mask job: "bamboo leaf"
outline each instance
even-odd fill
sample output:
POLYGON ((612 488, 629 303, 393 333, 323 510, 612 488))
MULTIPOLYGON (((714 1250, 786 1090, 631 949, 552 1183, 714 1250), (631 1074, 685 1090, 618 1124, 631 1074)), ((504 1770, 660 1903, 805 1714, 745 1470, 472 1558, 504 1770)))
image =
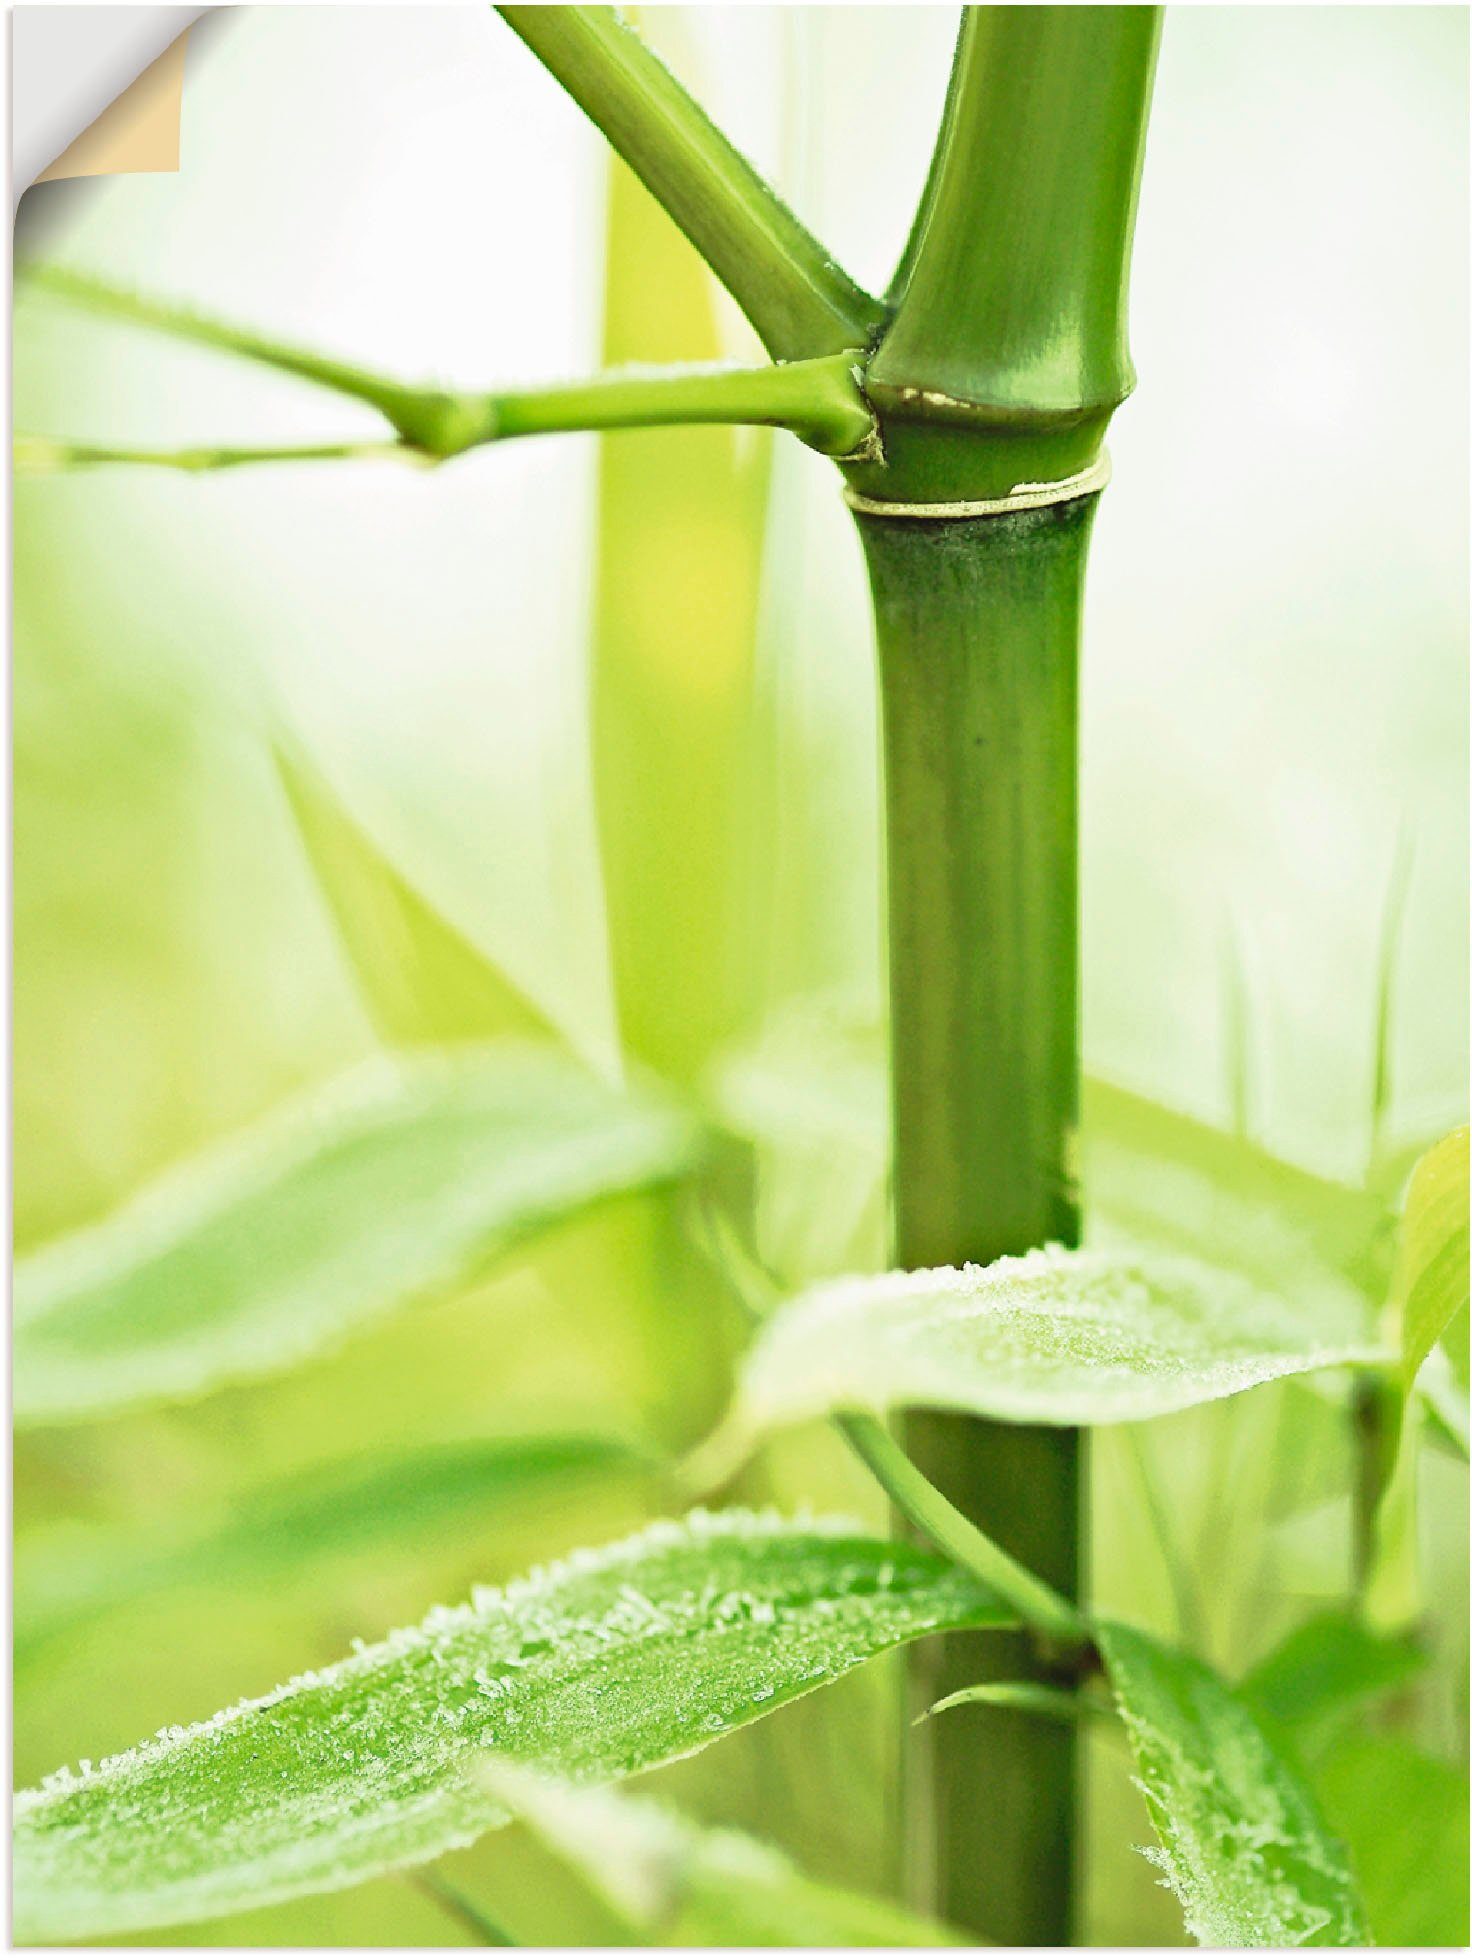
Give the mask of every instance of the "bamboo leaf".
POLYGON ((580 1788, 496 1759, 482 1773, 490 1793, 523 1822, 616 1911, 637 1944, 668 1946, 906 1947, 961 1944, 961 1937, 888 1901, 814 1881, 773 1848, 735 1831, 697 1826, 662 1804, 609 1790, 580 1788))
POLYGON ((384 1039, 395 1044, 444 1043, 513 1033, 551 1037, 555 1032, 542 1014, 492 961, 418 891, 371 838, 321 774, 295 749, 279 741, 271 751, 307 858, 373 1022, 384 1039))
POLYGON ((1468 1304, 1469 1229, 1468 1216, 1469 1130, 1465 1126, 1449 1134, 1422 1157, 1413 1172, 1407 1196, 1393 1295, 1400 1322, 1403 1382, 1408 1391, 1432 1348, 1468 1304))
POLYGON ((278 1113, 251 1133, 169 1174, 116 1214, 31 1256, 16 1271, 13 1387, 17 1422, 38 1423, 94 1417, 137 1404, 190 1397, 228 1381, 275 1373, 338 1343, 389 1312, 458 1291, 524 1239, 606 1198, 678 1179, 696 1160, 697 1135, 687 1117, 653 1097, 617 1096, 556 1051, 510 1043, 374 1064, 278 1113))
POLYGON ((1361 1886, 1374 1941, 1383 1946, 1466 1948, 1469 1936, 1468 1870, 1469 1786, 1464 1769, 1431 1757, 1401 1736, 1372 1734, 1355 1727, 1339 1737, 1315 1771, 1315 1788, 1329 1823, 1348 1846, 1361 1886))
MULTIPOLYGON (((1378 1625, 1390 1630, 1415 1618, 1420 1600, 1416 1525, 1417 1417, 1426 1409, 1439 1408, 1435 1372, 1430 1395, 1413 1402, 1412 1392, 1438 1341, 1458 1324, 1468 1305, 1468 1129, 1452 1132, 1423 1156, 1411 1177, 1387 1316, 1399 1334, 1401 1383, 1394 1398, 1395 1446, 1392 1468, 1381 1490, 1375 1518, 1372 1559, 1365 1589, 1366 1610, 1378 1625)), ((1441 1399, 1448 1407, 1438 1426, 1455 1437, 1458 1414, 1464 1419, 1466 1396, 1459 1383, 1441 1399)))
POLYGON ((1112 1706, 1088 1695, 1031 1681, 984 1681, 956 1691, 938 1700, 916 1721, 928 1719, 959 1707, 978 1705, 1005 1708, 1051 1720, 1073 1723, 1092 1716, 1113 1716, 1112 1706))
POLYGON ((1195 1261, 1049 1248, 983 1267, 941 1268, 830 1281, 798 1294, 768 1317, 744 1365, 734 1419, 735 1435, 746 1442, 768 1427, 832 1413, 910 1407, 950 1409, 1004 1421, 1069 1425, 1138 1421, 1227 1396, 1261 1383, 1331 1366, 1386 1360, 1355 1315, 1305 1313, 1232 1274, 1195 1261))
POLYGON ((18 1660, 41 1643, 104 1612, 180 1588, 258 1586, 359 1556, 379 1559, 437 1544, 452 1549, 494 1522, 506 1506, 548 1496, 586 1479, 653 1468, 648 1453, 628 1437, 573 1432, 462 1441, 329 1465, 249 1494, 202 1528, 170 1536, 104 1527, 17 1556, 14 1633, 18 1660))
POLYGON ((1131 1741, 1141 1786, 1161 1846, 1151 1856, 1180 1900, 1188 1928, 1202 1945, 1236 1948, 1368 1944, 1364 1915, 1342 1847, 1333 1839, 1299 1773, 1275 1749, 1248 1705, 1203 1664, 1132 1629, 1106 1622, 1096 1631, 1108 1674, 1131 1741))
POLYGON ((1293 1629, 1243 1678, 1238 1691, 1261 1715, 1300 1734, 1317 1731, 1369 1701, 1406 1685, 1424 1671, 1429 1661, 1425 1649, 1404 1632, 1382 1633, 1349 1612, 1333 1607, 1293 1629))
POLYGON ((486 1751, 497 1751, 581 1782, 616 1778, 689 1754, 897 1644, 946 1627, 1003 1624, 1005 1615, 988 1589, 930 1553, 878 1541, 839 1521, 797 1522, 739 1512, 669 1522, 428 1618, 334 1665, 190 1728, 175 1729, 82 1773, 61 1772, 15 1800, 15 1938, 41 1944, 179 1923, 324 1890, 434 1858, 505 1820, 505 1811, 474 1774, 486 1751))

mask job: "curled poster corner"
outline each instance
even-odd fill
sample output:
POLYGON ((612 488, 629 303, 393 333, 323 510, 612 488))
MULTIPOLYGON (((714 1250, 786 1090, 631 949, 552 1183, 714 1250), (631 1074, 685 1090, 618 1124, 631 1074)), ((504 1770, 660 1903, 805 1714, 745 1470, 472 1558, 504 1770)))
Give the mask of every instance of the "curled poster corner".
POLYGON ((189 34, 187 29, 128 86, 34 181, 40 183, 87 176, 178 171, 180 156, 180 132, 185 52, 189 34))
POLYGON ((211 8, 167 6, 63 6, 21 5, 12 12, 12 196, 15 204, 33 183, 121 172, 177 170, 185 52, 184 34, 211 8))

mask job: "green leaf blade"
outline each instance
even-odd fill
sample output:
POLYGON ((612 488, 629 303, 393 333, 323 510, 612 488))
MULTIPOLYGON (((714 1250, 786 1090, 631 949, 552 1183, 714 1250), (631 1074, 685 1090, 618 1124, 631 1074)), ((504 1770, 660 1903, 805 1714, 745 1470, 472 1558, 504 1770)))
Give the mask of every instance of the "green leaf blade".
POLYGON ((699 1138, 687 1116, 657 1098, 616 1095, 558 1052, 507 1043, 374 1064, 273 1116, 251 1133, 170 1174, 115 1215, 33 1255, 16 1270, 14 1365, 16 1421, 29 1424, 93 1418, 129 1406, 194 1397, 224 1382, 271 1374, 323 1351, 388 1313, 469 1285, 522 1240, 598 1201, 677 1179, 697 1160, 699 1138))
POLYGON ((987 1588, 929 1553, 876 1540, 839 1521, 790 1524, 772 1516, 695 1514, 430 1615, 422 1624, 192 1728, 172 1730, 79 1776, 63 1771, 15 1806, 16 1939, 44 1944, 175 1924, 353 1883, 463 1846, 506 1817, 475 1774, 487 1751, 510 1755, 576 1781, 611 1780, 688 1754, 902 1642, 953 1626, 1006 1624, 1007 1614, 987 1588))
POLYGON ((1316 1732, 1368 1702, 1408 1685, 1427 1669, 1428 1656, 1423 1646, 1404 1632, 1383 1633, 1343 1609, 1331 1608, 1297 1626, 1268 1653, 1239 1684, 1242 1696, 1271 1721, 1303 1734, 1316 1732))
POLYGON ((1353 1313, 1305 1314, 1232 1274, 1184 1259, 1049 1248, 980 1268, 941 1268, 829 1282, 796 1295, 767 1320, 746 1364, 734 1423, 746 1436, 779 1424, 842 1410, 882 1411, 902 1407, 944 1408, 1009 1422, 1078 1425, 1145 1420, 1309 1370, 1384 1359, 1353 1313))
POLYGON ((1151 1853, 1182 1905, 1188 1929, 1202 1945, 1229 1948, 1369 1944, 1369 1931, 1344 1852, 1327 1830, 1311 1791, 1274 1746, 1248 1706, 1205 1665, 1132 1629, 1108 1622, 1097 1629, 1100 1648, 1131 1743, 1143 1793, 1160 1841, 1159 1853, 1151 1853))
POLYGON ((1408 1191, 1394 1291, 1400 1315, 1403 1381, 1408 1390, 1434 1346, 1469 1303, 1469 1129, 1465 1126, 1449 1134, 1422 1157, 1415 1168, 1408 1191))

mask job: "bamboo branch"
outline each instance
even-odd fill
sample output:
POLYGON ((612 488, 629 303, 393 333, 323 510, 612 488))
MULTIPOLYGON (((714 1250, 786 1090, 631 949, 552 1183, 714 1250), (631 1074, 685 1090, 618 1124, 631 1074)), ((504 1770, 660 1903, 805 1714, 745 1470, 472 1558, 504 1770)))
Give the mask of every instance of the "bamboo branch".
POLYGON ((875 423, 859 385, 863 355, 853 348, 832 355, 756 368, 709 364, 666 369, 629 367, 582 382, 485 398, 488 428, 483 440, 502 440, 534 433, 697 424, 734 424, 785 428, 819 452, 839 458, 872 452, 875 423))
POLYGON ((851 1415, 836 1418, 836 1425, 899 1510, 938 1548, 984 1581, 1014 1608, 1025 1625, 1048 1641, 1070 1650, 1088 1645, 1086 1621, 1074 1606, 980 1531, 935 1488, 877 1418, 851 1415))
POLYGON ((868 344, 885 319, 885 309, 837 265, 631 28, 609 6, 499 6, 499 13, 597 126, 680 228, 746 314, 775 359, 804 358, 868 344))
POLYGON ((24 271, 22 289, 33 287, 99 315, 120 320, 228 353, 294 376, 376 409, 405 442, 439 456, 458 453, 477 424, 481 398, 402 384, 348 363, 214 319, 172 302, 147 297, 86 274, 55 265, 35 265, 24 271))
MULTIPOLYGON (((752 368, 715 365, 623 369, 582 381, 525 390, 483 393, 415 387, 63 268, 36 267, 26 276, 41 289, 90 310, 265 365, 375 408, 388 422, 405 450, 443 461, 480 446, 527 435, 692 424, 760 425, 785 428, 821 453, 850 460, 876 454, 875 423, 859 382, 864 357, 857 347, 812 359, 752 368)), ((42 463, 126 461, 197 470, 245 463, 385 453, 395 445, 345 444, 254 451, 216 447, 163 452, 56 443, 42 463)))

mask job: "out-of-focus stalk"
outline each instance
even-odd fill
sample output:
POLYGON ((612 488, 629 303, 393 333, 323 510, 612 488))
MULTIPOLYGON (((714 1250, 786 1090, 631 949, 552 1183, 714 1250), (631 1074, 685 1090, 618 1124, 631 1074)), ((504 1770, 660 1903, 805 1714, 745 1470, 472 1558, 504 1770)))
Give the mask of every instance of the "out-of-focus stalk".
MULTIPOLYGON (((754 970, 754 690, 758 599, 771 437, 712 428, 681 433, 612 435, 601 445, 592 692, 595 786, 616 1008, 624 1052, 679 1082, 694 1082, 713 1052, 742 1026, 754 970)), ((719 352, 710 275, 645 190, 617 160, 611 166, 603 353, 606 362, 711 358, 719 352)))

